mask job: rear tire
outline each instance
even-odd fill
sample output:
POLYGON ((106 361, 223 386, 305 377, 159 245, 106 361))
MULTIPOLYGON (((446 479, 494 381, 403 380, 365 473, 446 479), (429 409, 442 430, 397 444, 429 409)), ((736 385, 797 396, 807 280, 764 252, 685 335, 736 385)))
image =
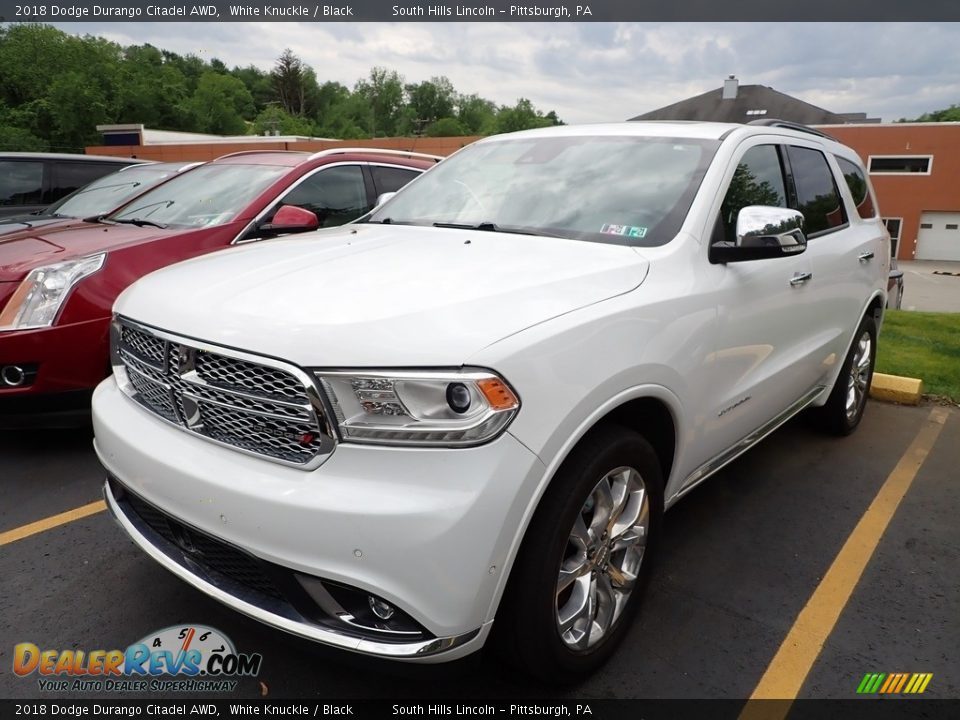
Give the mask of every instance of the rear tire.
POLYGON ((550 684, 567 684, 594 672, 611 656, 623 638, 639 605, 660 530, 663 501, 663 482, 659 462, 653 449, 643 437, 615 424, 598 428, 582 440, 563 464, 541 502, 528 529, 494 626, 494 646, 505 660, 550 684))
POLYGON ((876 323, 872 315, 867 314, 860 323, 850 349, 826 404, 811 411, 811 418, 819 429, 833 435, 844 436, 851 434, 861 421, 872 381, 875 363, 877 334, 876 323))

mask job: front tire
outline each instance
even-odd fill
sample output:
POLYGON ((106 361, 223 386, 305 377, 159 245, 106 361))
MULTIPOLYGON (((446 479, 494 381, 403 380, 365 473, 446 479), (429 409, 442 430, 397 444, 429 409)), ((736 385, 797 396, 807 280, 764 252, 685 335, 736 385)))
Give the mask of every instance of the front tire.
POLYGON ((566 684, 592 673, 610 657, 623 638, 638 607, 660 529, 663 501, 663 482, 659 462, 653 448, 642 436, 614 424, 597 428, 578 445, 564 463, 541 502, 528 529, 494 627, 498 646, 507 660, 547 682, 566 684))
POLYGON ((841 436, 849 435, 854 431, 861 421, 872 382, 876 353, 877 330, 875 321, 872 315, 867 315, 862 320, 829 398, 824 406, 813 409, 812 417, 818 427, 828 433, 841 436))

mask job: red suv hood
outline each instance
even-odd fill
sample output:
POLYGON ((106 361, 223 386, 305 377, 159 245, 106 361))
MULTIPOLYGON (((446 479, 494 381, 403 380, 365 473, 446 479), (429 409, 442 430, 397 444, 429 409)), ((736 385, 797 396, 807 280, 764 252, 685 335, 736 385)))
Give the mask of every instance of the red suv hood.
POLYGON ((129 225, 112 225, 78 222, 55 227, 21 231, 0 236, 0 282, 13 282, 22 280, 30 270, 36 267, 110 250, 123 246, 140 243, 188 231, 183 228, 162 229, 129 225))

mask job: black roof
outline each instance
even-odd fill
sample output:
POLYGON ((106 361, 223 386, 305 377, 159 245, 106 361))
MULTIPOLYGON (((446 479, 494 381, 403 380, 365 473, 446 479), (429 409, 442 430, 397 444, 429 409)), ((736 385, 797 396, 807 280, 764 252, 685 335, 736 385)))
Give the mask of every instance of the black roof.
POLYGON ((736 97, 729 99, 722 99, 722 87, 632 118, 630 120, 694 120, 741 123, 764 118, 777 118, 806 125, 850 123, 853 118, 860 122, 870 122, 863 113, 834 113, 762 85, 743 85, 738 87, 736 97))

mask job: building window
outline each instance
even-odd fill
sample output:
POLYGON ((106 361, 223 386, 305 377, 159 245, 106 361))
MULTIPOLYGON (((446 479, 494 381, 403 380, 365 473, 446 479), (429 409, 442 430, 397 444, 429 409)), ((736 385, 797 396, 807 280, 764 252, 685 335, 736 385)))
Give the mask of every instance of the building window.
POLYGON ((957 230, 958 228, 958 224, 946 224, 945 229, 948 230, 957 230))
POLYGON ((933 156, 869 156, 869 173, 874 174, 919 174, 930 175, 933 156))
POLYGON ((901 232, 902 218, 883 218, 883 222, 889 233, 891 240, 891 256, 895 258, 897 257, 897 251, 901 232))
POLYGON ((921 229, 932 229, 933 227, 932 223, 921 223, 920 226, 921 229))

